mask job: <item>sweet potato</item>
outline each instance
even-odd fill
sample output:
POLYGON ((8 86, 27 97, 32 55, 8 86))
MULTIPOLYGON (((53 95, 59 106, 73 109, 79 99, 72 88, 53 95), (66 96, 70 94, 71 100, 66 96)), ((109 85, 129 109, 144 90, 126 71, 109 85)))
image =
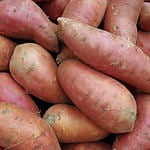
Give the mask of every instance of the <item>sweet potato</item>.
POLYGON ((33 40, 35 41, 47 49, 51 51, 58 51, 58 41, 55 31, 56 33, 56 25, 49 20, 48 18, 39 6, 31 0, 1 0, 0 3, 0 11, 1 9, 0 18, 0 34, 6 36, 18 39, 24 39, 33 40))
POLYGON ((33 113, 18 106, 12 103, 0 102, 0 134, 0 146, 1 146, 7 149, 18 150, 28 150, 26 149, 33 150, 60 150, 60 147, 57 139, 52 129, 44 120, 33 113))
POLYGON ((57 66, 52 57, 48 51, 39 45, 34 43, 27 43, 23 44, 17 45, 11 58, 10 63, 10 71, 14 79, 27 91, 31 94, 41 99, 51 103, 62 103, 67 102, 67 98, 64 93, 59 84, 56 77, 57 66))
POLYGON ((138 31, 138 34, 137 41, 136 45, 141 48, 142 51, 143 49, 144 53, 146 53, 150 58, 150 32, 146 32, 138 31))
POLYGON ((140 26, 143 31, 147 31, 150 32, 150 3, 148 2, 144 2, 140 15, 139 22, 140 26))
POLYGON ((48 2, 45 2, 39 3, 39 5, 42 9, 49 17, 50 20, 54 21, 58 20, 56 19, 61 16, 67 4, 70 0, 52 0, 48 2))
POLYGON ((15 43, 9 39, 5 37, 1 36, 0 37, 0 71, 8 71, 9 69, 9 64, 10 58, 16 45, 16 43, 15 43))
POLYGON ((0 75, 0 102, 2 101, 14 103, 20 106, 33 112, 34 113, 39 114, 40 112, 36 104, 30 96, 26 94, 23 88, 18 85, 16 81, 11 77, 9 73, 1 72, 0 75))
POLYGON ((62 150, 111 150, 111 146, 103 142, 88 142, 90 143, 85 143, 71 144, 66 144, 61 146, 62 148, 62 150))
POLYGON ((77 0, 79 1, 74 0, 70 0, 64 10, 62 16, 65 17, 73 19, 89 24, 89 25, 97 27, 100 23, 101 22, 103 17, 104 17, 104 15, 107 5, 107 0, 77 0))
POLYGON ((149 129, 150 127, 150 118, 149 120, 150 112, 150 94, 144 94, 140 93, 142 94, 136 94, 137 108, 138 113, 137 114, 137 118, 135 124, 134 130, 130 133, 121 135, 117 138, 113 145, 113 150, 149 150, 150 148, 150 141, 149 143, 150 135, 149 129))
POLYGON ((97 141, 104 138, 104 137, 108 136, 109 133, 103 129, 99 128, 80 111, 77 108, 77 107, 66 104, 55 104, 47 110, 43 117, 53 129, 60 143, 73 143, 88 142, 97 141))
POLYGON ((82 61, 88 64, 92 67, 98 70, 110 75, 131 85, 146 92, 150 92, 150 58, 139 48, 131 42, 120 36, 115 35, 103 30, 94 28, 94 27, 88 25, 68 18, 67 18, 62 17, 58 19, 59 26, 58 27, 58 32, 61 37, 64 41, 67 46, 72 50, 75 55, 79 57, 82 61), (89 36, 86 35, 91 35, 89 36))
POLYGON ((136 43, 137 35, 137 23, 144 0, 110 0, 108 4, 107 10, 105 15, 104 24, 104 29, 114 34, 122 36, 128 40, 129 40, 135 44, 136 43))
POLYGON ((62 47, 60 53, 58 53, 56 59, 56 63, 59 64, 63 62, 63 61, 68 59, 77 58, 76 55, 73 54, 72 50, 70 50, 67 46, 63 46, 65 47, 62 47))
POLYGON ((61 85, 64 90, 68 96, 77 107, 86 115, 98 126, 106 130, 107 131, 114 133, 119 133, 128 132, 132 131, 136 117, 136 103, 133 96, 132 95, 125 87, 116 80, 95 70, 84 64, 76 60, 71 59, 65 61, 59 65, 58 70, 58 78, 61 85))

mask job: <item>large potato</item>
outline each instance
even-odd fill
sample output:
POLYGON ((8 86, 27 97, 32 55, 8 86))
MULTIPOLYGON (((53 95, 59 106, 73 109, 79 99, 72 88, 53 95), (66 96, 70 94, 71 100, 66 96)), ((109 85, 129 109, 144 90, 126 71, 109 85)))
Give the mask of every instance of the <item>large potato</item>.
POLYGON ((136 117, 136 103, 134 98, 130 92, 120 83, 116 80, 91 68, 83 63, 76 60, 71 60, 71 59, 65 61, 59 65, 58 72, 58 78, 61 85, 68 96, 77 107, 86 115, 97 125, 102 128, 110 132, 115 133, 119 133, 130 132, 133 130, 134 124, 136 117))
POLYGON ((15 80, 27 91, 37 97, 48 102, 53 103, 62 103, 67 102, 67 99, 57 80, 56 76, 57 66, 49 52, 38 44, 30 43, 26 43, 24 44, 17 45, 11 58, 10 63, 10 71, 15 80))

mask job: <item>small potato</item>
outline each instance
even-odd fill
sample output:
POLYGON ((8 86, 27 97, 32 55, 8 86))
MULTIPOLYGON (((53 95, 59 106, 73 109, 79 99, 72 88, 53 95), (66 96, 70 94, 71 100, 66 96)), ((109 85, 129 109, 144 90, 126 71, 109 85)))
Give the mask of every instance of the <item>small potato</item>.
POLYGON ((55 104, 47 110, 43 117, 47 122, 53 129, 60 143, 74 143, 87 142, 96 141, 102 139, 107 136, 108 136, 109 133, 103 129, 97 126, 88 118, 80 111, 77 108, 77 107, 65 104, 55 104))
POLYGON ((16 43, 15 43, 9 39, 3 36, 0 36, 0 71, 8 71, 9 69, 9 64, 10 58, 16 45, 16 43))
POLYGON ((57 80, 56 74, 57 68, 57 66, 52 57, 48 51, 39 45, 34 43, 27 43, 23 44, 17 45, 11 58, 10 63, 10 71, 14 79, 27 91, 31 94, 41 99, 51 103, 63 103, 68 102, 67 98, 60 86, 57 80))

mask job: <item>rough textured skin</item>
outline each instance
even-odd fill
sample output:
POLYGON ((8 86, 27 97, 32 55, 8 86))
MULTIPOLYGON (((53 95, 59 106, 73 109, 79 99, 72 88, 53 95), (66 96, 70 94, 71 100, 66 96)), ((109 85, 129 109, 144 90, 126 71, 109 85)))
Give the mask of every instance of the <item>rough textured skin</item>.
POLYGON ((43 10, 49 17, 50 20, 56 21, 58 17, 60 17, 62 14, 66 6, 70 0, 52 0, 48 2, 45 2, 39 3, 39 5, 43 10))
POLYGON ((86 24, 77 21, 62 17, 58 19, 59 26, 58 27, 58 32, 61 38, 70 49, 72 49, 73 53, 79 57, 80 59, 94 68, 105 73, 115 77, 134 86, 135 87, 140 89, 146 92, 150 92, 150 57, 149 57, 139 48, 128 40, 127 40, 120 36, 115 35, 103 30, 97 29, 86 24), (86 35, 91 35, 89 36, 86 35))
POLYGON ((111 146, 105 143, 101 142, 92 142, 88 143, 84 143, 72 144, 66 144, 62 146, 62 150, 111 150, 111 146))
POLYGON ((18 85, 16 81, 11 77, 9 73, 1 72, 0 73, 0 102, 2 101, 14 103, 28 110, 33 112, 34 113, 39 114, 40 112, 36 104, 29 95, 26 94, 23 88, 18 85))
POLYGON ((116 80, 95 70, 84 64, 76 60, 71 60, 71 59, 65 61, 59 65, 58 72, 58 78, 61 85, 65 92, 75 105, 97 125, 102 128, 103 128, 108 131, 114 133, 119 133, 130 132, 133 130, 134 124, 136 117, 136 103, 133 96, 132 95, 125 87, 116 80))
POLYGON ((38 44, 30 43, 26 43, 24 44, 17 45, 11 58, 10 63, 10 71, 14 79, 27 91, 37 97, 48 102, 53 103, 64 103, 68 101, 66 96, 65 95, 58 82, 56 76, 57 66, 49 52, 38 44))
POLYGON ((10 58, 16 45, 16 43, 15 43, 9 39, 5 37, 1 36, 0 37, 0 71, 8 71, 9 69, 9 64, 10 58))
POLYGON ((150 3, 148 2, 144 2, 140 15, 139 22, 141 29, 144 31, 150 32, 150 3))
POLYGON ((53 131, 50 126, 48 126, 46 122, 44 120, 33 113, 22 108, 14 104, 4 102, 0 102, 0 134, 0 145, 5 148, 13 150, 28 150, 26 149, 35 150, 60 150, 60 147, 57 139, 53 131))
POLYGON ((55 31, 56 33, 56 25, 50 21, 43 11, 42 10, 37 4, 30 0, 1 0, 0 3, 0 11, 1 9, 0 18, 0 34, 6 36, 18 39, 25 39, 34 40, 41 45, 47 49, 51 51, 58 51, 58 41, 55 31))
POLYGON ((43 117, 47 122, 53 129, 60 143, 73 143, 88 142, 97 141, 102 139, 109 135, 109 133, 103 129, 102 129, 97 126, 88 118, 80 111, 79 111, 77 107, 71 105, 65 104, 56 104, 52 106, 46 111, 46 112, 43 117))
POLYGON ((104 29, 114 34, 122 36, 128 40, 129 40, 135 44, 136 43, 137 35, 137 23, 144 0, 110 0, 108 4, 108 5, 105 17, 104 24, 104 29))
POLYGON ((104 16, 105 11, 107 6, 107 0, 77 0, 79 1, 74 0, 70 0, 64 10, 62 16, 65 17, 80 21, 96 27, 99 25, 102 20, 102 19, 104 16))
POLYGON ((149 150, 150 148, 150 141, 149 143, 150 135, 150 131, 149 133, 150 125, 150 94, 143 94, 141 93, 136 95, 137 107, 137 111, 138 111, 134 129, 131 133, 125 134, 121 136, 119 136, 116 140, 113 145, 113 150, 149 150))
POLYGON ((137 41, 136 45, 141 48, 142 51, 143 49, 144 53, 146 53, 150 58, 150 32, 146 32, 138 31, 138 34, 137 41))

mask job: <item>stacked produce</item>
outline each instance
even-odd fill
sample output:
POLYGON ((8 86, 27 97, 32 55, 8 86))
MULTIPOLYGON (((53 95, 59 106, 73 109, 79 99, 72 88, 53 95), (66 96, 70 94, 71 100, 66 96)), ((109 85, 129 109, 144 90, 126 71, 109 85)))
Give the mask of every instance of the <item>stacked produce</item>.
POLYGON ((146 150, 150 149, 149 138, 150 140, 150 123, 149 119, 150 113, 150 11, 150 1, 138 0, 134 1, 124 0, 30 0, 0 0, 0 7, 1 10, 0 15, 0 149, 21 150, 89 150, 146 150))

